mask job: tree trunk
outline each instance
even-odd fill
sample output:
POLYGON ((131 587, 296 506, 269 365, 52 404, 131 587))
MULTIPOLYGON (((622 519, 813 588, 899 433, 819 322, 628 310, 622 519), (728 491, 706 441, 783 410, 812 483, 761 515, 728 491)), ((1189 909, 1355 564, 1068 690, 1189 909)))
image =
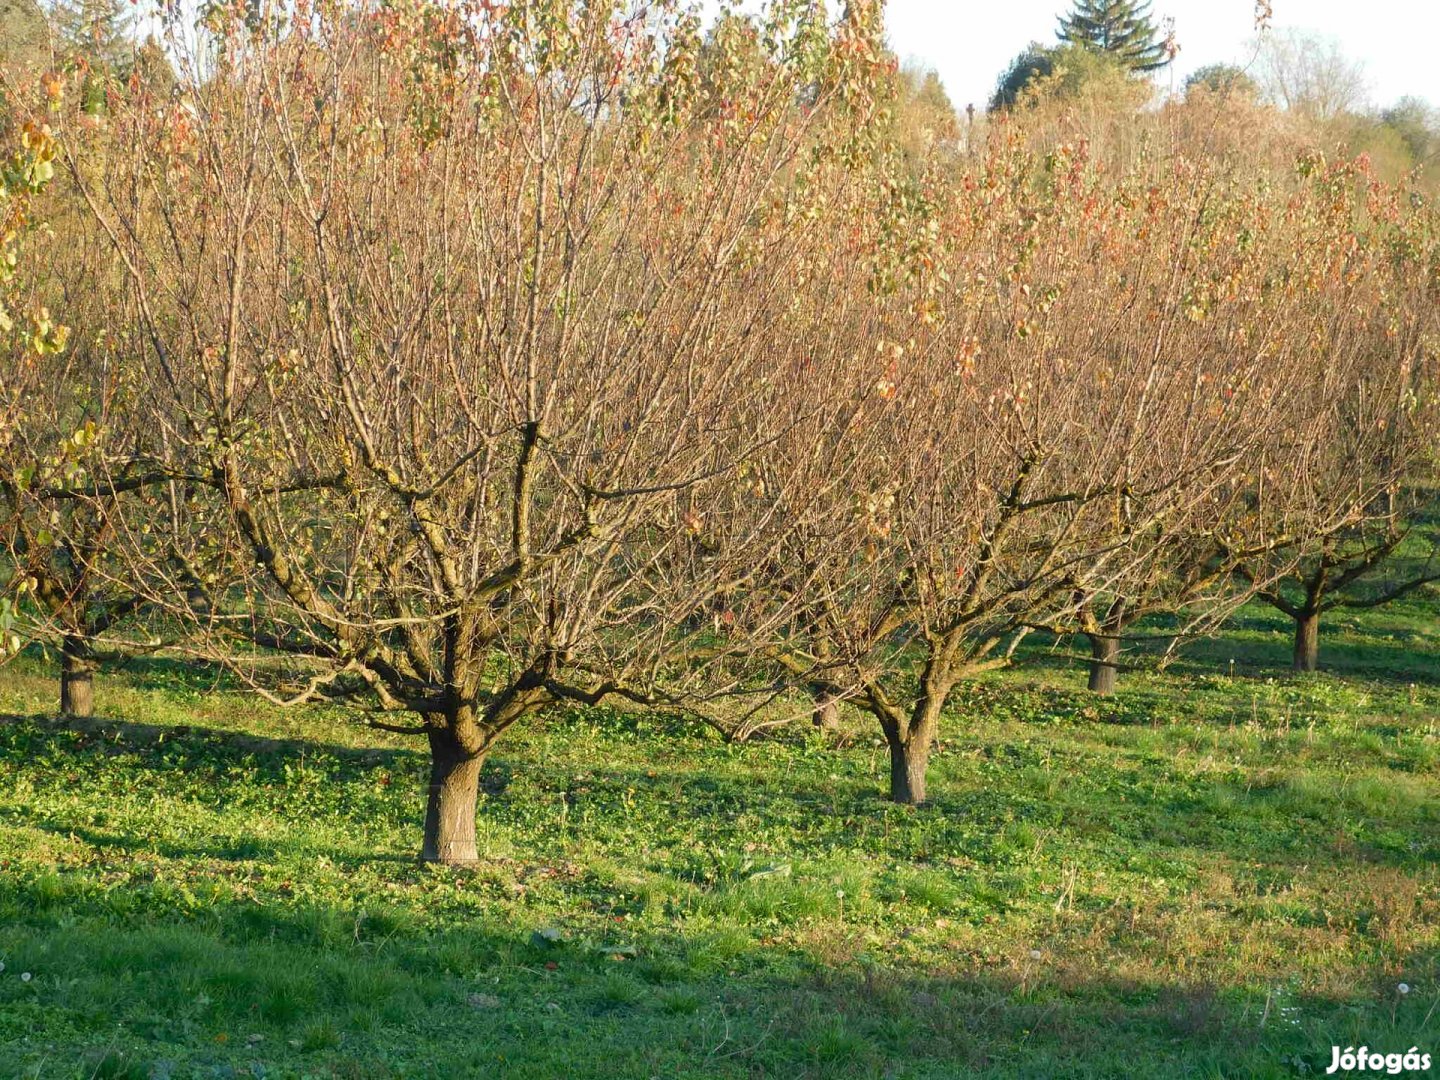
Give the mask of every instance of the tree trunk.
POLYGON ((918 805, 926 800, 926 772, 930 750, 929 738, 917 736, 908 743, 890 742, 891 764, 891 800, 899 804, 918 805))
POLYGON ((421 861, 450 865, 470 865, 479 861, 476 843, 476 815, 479 779, 484 760, 484 754, 474 755, 465 752, 449 728, 432 728, 428 735, 431 749, 431 767, 421 861))
POLYGON ((60 713, 66 717, 87 718, 93 716, 93 663, 85 657, 83 643, 73 638, 66 638, 62 644, 60 687, 60 713))
POLYGON ((1092 657, 1089 663, 1088 689, 1100 695, 1112 695, 1116 688, 1118 670, 1116 663, 1119 653, 1120 642, 1116 637, 1100 635, 1088 635, 1092 657))
POLYGON ((1295 631, 1293 661, 1293 669, 1297 672, 1314 672, 1318 669, 1319 619, 1319 611, 1314 612, 1302 612, 1295 620, 1295 631))
POLYGON ((833 731, 838 728, 840 716, 837 701, 832 698, 817 694, 815 706, 812 716, 812 723, 816 728, 826 732, 833 731))

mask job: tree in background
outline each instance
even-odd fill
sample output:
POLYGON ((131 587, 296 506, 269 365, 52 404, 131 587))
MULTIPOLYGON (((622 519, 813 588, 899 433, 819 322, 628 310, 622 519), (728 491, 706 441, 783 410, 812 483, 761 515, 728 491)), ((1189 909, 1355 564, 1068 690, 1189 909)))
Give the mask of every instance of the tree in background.
POLYGON ((990 102, 991 109, 1019 106, 1035 106, 1048 102, 1066 106, 1083 104, 1102 114, 1125 118, 1150 98, 1152 90, 1148 81, 1135 78, 1132 71, 1110 55, 1081 46, 1067 44, 1046 48, 1031 44, 1001 76, 990 102))
POLYGON ((935 149, 947 154, 956 146, 960 133, 960 123, 955 108, 935 71, 906 64, 896 72, 893 108, 897 140, 909 159, 917 162, 929 159, 935 149))
POLYGON ((1436 510, 1433 500, 1428 505, 1412 496, 1385 509, 1377 507, 1350 528, 1319 541, 1298 568, 1257 593, 1262 599, 1294 621, 1293 670, 1311 673, 1319 668, 1319 635, 1322 615, 1340 609, 1360 610, 1384 605, 1440 581, 1440 534, 1433 523, 1436 510), (1414 545, 1415 551, 1406 552, 1407 541, 1414 545))
MULTIPOLYGON (((1202 321, 1234 317, 1233 290, 1242 279, 1258 283, 1275 270, 1304 277, 1309 314, 1293 310, 1286 325, 1309 341, 1315 362, 1310 377, 1290 390, 1300 396, 1301 413, 1323 421, 1324 437, 1309 437, 1292 466, 1308 473, 1291 481, 1242 464, 1226 491, 1216 493, 1205 516, 1153 544, 1155 556, 1076 606, 1078 627, 1091 644, 1090 689, 1112 692, 1124 635, 1148 614, 1167 613, 1175 623, 1162 635, 1173 642, 1185 633, 1210 630, 1243 600, 1256 594, 1300 619, 1318 613, 1318 600, 1295 599, 1291 579, 1320 591, 1348 564, 1352 580, 1392 554, 1407 538, 1405 500, 1396 498, 1397 485, 1424 486, 1432 474, 1426 448, 1435 431, 1434 367, 1427 336, 1434 321, 1426 297, 1426 267, 1436 254, 1427 211, 1410 205, 1403 188, 1381 186, 1362 161, 1327 165, 1313 156, 1301 161, 1301 189, 1285 215, 1259 200, 1219 200, 1206 210, 1220 236, 1243 237, 1240 243, 1218 243, 1185 284, 1186 318, 1202 321), (1281 517, 1259 513, 1279 485, 1293 488, 1288 509, 1281 517), (1294 252, 1294 266, 1261 265, 1280 251, 1294 252)), ((1394 589, 1400 595, 1429 581, 1435 569, 1422 560, 1394 589)), ((1297 636, 1297 666, 1312 633, 1313 620, 1297 636)))
MULTIPOLYGON (((12 629, 26 644, 39 646, 59 657, 59 712, 65 716, 91 716, 95 673, 155 644, 126 636, 130 618, 144 606, 145 591, 119 553, 125 546, 122 528, 134 529, 134 541, 197 566, 203 562, 192 542, 204 543, 201 523, 189 522, 183 536, 170 527, 177 520, 175 478, 148 467, 112 469, 114 461, 134 460, 144 439, 135 427, 135 398, 151 391, 134 380, 142 374, 124 353, 113 325, 125 317, 116 295, 117 270, 110 244, 86 239, 85 216, 75 191, 62 182, 30 194, 31 211, 43 215, 46 227, 26 231, 25 257, 10 271, 11 285, 24 296, 30 329, 0 386, 0 413, 16 420, 0 440, 0 557, 9 571, 0 591, 11 606, 12 629)), ((72 63, 39 78, 31 113, 59 124, 93 110, 85 95, 96 69, 72 63)), ((128 88, 134 101, 155 103, 143 77, 128 88)), ((160 100, 168 99, 168 87, 161 83, 160 100)))
POLYGON ((1382 122, 1393 130, 1405 144, 1415 165, 1422 167, 1434 166, 1440 158, 1440 110, 1420 98, 1406 96, 1381 113, 1382 122))
POLYGON ((1134 0, 1077 0, 1070 13, 1060 17, 1057 35, 1061 41, 1109 56, 1127 70, 1134 72, 1152 72, 1167 66, 1172 58, 1166 41, 1157 41, 1157 30, 1149 18, 1150 2, 1138 3, 1134 0))
POLYGON ((1360 377, 1327 393, 1335 420, 1333 439, 1293 466, 1303 477, 1312 507, 1311 522, 1330 525, 1294 534, 1302 559, 1280 576, 1262 559, 1239 570, 1248 577, 1268 579, 1258 595, 1294 621, 1293 668, 1311 672, 1318 667, 1320 618, 1328 609, 1377 607, 1440 580, 1440 533, 1436 533, 1436 441, 1440 431, 1440 352, 1435 335, 1437 284, 1433 268, 1440 264, 1433 213, 1423 200, 1413 199, 1407 186, 1380 184, 1365 159, 1328 163, 1316 153, 1300 162, 1309 193, 1329 204, 1328 216, 1362 217, 1371 223, 1365 235, 1351 240, 1340 234, 1311 249, 1310 259, 1345 265, 1347 276, 1365 262, 1389 264, 1391 277, 1358 308, 1372 312, 1371 340, 1345 342, 1345 323, 1338 321, 1314 337, 1314 379, 1327 380, 1338 351, 1359 355, 1360 377), (1406 271, 1429 266, 1428 274, 1406 271))
POLYGON ((1225 95, 1251 101, 1259 96, 1260 88, 1253 78, 1243 69, 1237 65, 1225 63, 1215 63, 1198 68, 1187 77, 1185 87, 1187 94, 1198 89, 1202 89, 1213 94, 1225 95))
POLYGON ((1039 78, 1050 75, 1055 69, 1055 50, 1033 41, 1013 59, 1008 67, 1000 75, 989 103, 990 109, 994 110, 1011 107, 1018 103, 1023 92, 1039 78))
POLYGON ((1360 111, 1366 103, 1368 86, 1362 65, 1349 59, 1338 41, 1303 31, 1291 29, 1271 31, 1260 38, 1257 67, 1258 81, 1267 98, 1273 103, 1305 119, 1322 122, 1360 111))
MULTIPOLYGON (((36 259, 29 241, 45 232, 34 206, 52 182, 58 147, 49 127, 33 116, 44 116, 43 106, 20 111, 23 119, 13 125, 0 156, 0 354, 5 360, 0 366, 0 492, 25 463, 16 448, 21 437, 43 413, 34 394, 33 372, 44 359, 65 350, 69 332, 35 296, 30 272, 36 259)), ((0 659, 16 654, 23 642, 16 630, 17 602, 25 593, 26 577, 7 561, 0 584, 0 659)), ((0 512, 0 551, 13 537, 14 516, 0 512)))
POLYGON ((1243 579, 1235 571, 1249 560, 1266 553, 1273 556, 1272 571, 1278 575, 1285 566, 1284 553, 1293 549, 1282 522, 1254 512, 1258 492, 1240 482, 1215 492, 1203 512, 1173 522, 1163 519, 1149 522, 1144 532, 1126 541, 1149 551, 1145 558, 1131 560, 1124 573, 1090 587, 1079 581, 1073 609, 1061 613, 1062 620, 1037 627, 1060 636, 1079 635, 1089 644, 1088 690, 1106 696, 1115 692, 1127 645, 1165 644, 1160 662, 1167 662, 1180 643, 1212 632, 1260 588, 1260 583, 1243 579), (1141 628, 1143 621, 1157 615, 1166 616, 1166 625, 1141 628))
POLYGON ((145 604, 146 592, 121 554, 127 543, 122 530, 134 530, 133 541, 155 551, 168 550, 198 566, 191 541, 205 544, 203 527, 187 528, 182 536, 170 527, 174 478, 145 467, 111 471, 114 460, 133 460, 143 439, 133 426, 137 370, 118 349, 123 338, 107 330, 119 313, 110 303, 116 295, 103 279, 114 274, 109 251, 97 245, 76 245, 77 231, 65 222, 63 205, 47 207, 57 228, 31 246, 39 264, 25 275, 43 310, 63 310, 76 330, 66 336, 57 328, 31 342, 31 355, 0 386, 6 412, 23 417, 0 446, 0 554, 10 573, 2 591, 13 604, 14 629, 26 644, 43 647, 59 660, 59 713, 84 718, 93 714, 95 674, 158 644, 131 634, 133 618, 145 604), (62 259, 66 268, 61 275, 47 269, 62 259), (33 401, 47 402, 44 411, 26 405, 33 401))
POLYGON ((79 95, 80 106, 86 113, 97 114, 105 111, 109 92, 113 85, 127 78, 136 63, 133 6, 128 0, 56 0, 49 13, 61 62, 77 69, 83 77, 79 95))
POLYGON ((1346 440, 1329 472, 1316 475, 1316 499, 1323 500, 1354 489, 1356 482, 1385 488, 1346 517, 1341 527, 1321 536, 1306 536, 1288 570, 1277 575, 1263 558, 1238 569, 1247 579, 1258 573, 1271 574, 1269 583, 1256 590, 1260 598, 1293 621, 1292 668, 1299 673, 1319 670, 1321 618, 1337 610, 1361 610, 1381 606, 1440 582, 1440 506, 1434 489, 1435 461, 1432 448, 1436 433, 1432 390, 1425 390, 1426 398, 1372 403, 1381 420, 1400 426, 1398 437, 1378 439, 1368 447, 1357 446, 1358 440, 1346 440))
MULTIPOLYGON (((1372 372, 1360 366, 1390 326, 1375 304, 1390 271, 1380 250, 1348 266, 1331 256, 1358 224, 1327 192, 1308 191, 1292 204, 1290 191, 1245 179, 1208 158, 1152 154, 1119 177, 1096 165, 1074 144, 1034 151, 1013 126, 996 127, 986 157, 951 185, 898 175, 883 183, 882 212, 863 226, 866 248, 844 264, 868 263, 879 313, 855 308, 847 339, 875 343, 872 384, 848 424, 818 441, 834 473, 844 464, 852 493, 811 537, 802 529, 770 580, 803 614, 772 659, 811 687, 820 686, 876 719, 891 753, 891 798, 904 804, 925 801, 927 762, 954 690, 976 674, 1008 662, 1019 633, 1032 626, 1073 623, 1096 598, 1126 594, 1158 561, 1164 569, 1192 561, 1208 571, 1167 589, 1173 602, 1228 608, 1236 595, 1206 547, 1278 544, 1313 518, 1308 488, 1292 467, 1335 441, 1333 400, 1372 372), (1296 379, 1297 367, 1328 334, 1336 342, 1318 379, 1296 379), (839 439, 839 431, 862 432, 877 456, 839 439)), ((1399 263, 1402 276, 1426 272, 1422 253, 1399 263)))
POLYGON ((50 12, 51 20, 63 46, 88 57, 92 63, 119 75, 129 68, 134 47, 132 6, 124 0, 57 0, 50 12))

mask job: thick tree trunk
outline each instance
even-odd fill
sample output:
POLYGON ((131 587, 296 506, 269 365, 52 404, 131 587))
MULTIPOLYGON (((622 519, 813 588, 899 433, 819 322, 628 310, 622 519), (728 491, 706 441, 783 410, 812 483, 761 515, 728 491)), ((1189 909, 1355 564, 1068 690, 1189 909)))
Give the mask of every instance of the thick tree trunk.
POLYGON ((476 815, 479 780, 484 760, 484 754, 473 755, 464 751, 449 728, 435 728, 430 731, 431 767, 421 861, 450 865, 469 865, 478 862, 476 842, 476 815))
POLYGON ((891 800, 897 803, 909 805, 919 805, 926 800, 926 773, 930 750, 929 739, 917 737, 904 744, 893 741, 890 743, 891 763, 891 800))
POLYGON ((66 717, 87 718, 93 716, 93 681, 94 665, 84 654, 83 644, 76 639, 67 638, 62 645, 60 687, 60 713, 66 717))
POLYGON ((833 731, 838 728, 840 719, 838 704, 834 699, 817 693, 815 706, 812 716, 812 723, 816 728, 826 732, 833 731))
POLYGON ((1319 623, 1319 612, 1302 612, 1295 620, 1295 630, 1293 660, 1293 669, 1298 672, 1315 672, 1318 667, 1319 623))
POLYGON ((1105 695, 1113 694, 1116 688, 1118 669, 1116 663, 1119 653, 1120 642, 1116 637, 1100 635, 1088 635, 1092 657, 1089 663, 1088 689, 1098 694, 1105 695))

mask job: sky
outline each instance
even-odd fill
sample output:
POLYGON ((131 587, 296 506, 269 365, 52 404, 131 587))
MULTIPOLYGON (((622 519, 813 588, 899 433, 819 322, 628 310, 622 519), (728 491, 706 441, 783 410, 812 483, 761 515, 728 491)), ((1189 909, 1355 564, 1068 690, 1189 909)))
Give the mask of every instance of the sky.
MULTIPOLYGON (((1030 41, 1054 44, 1057 16, 1071 7, 1070 0, 888 0, 886 18, 891 45, 902 61, 912 59, 937 72, 957 110, 972 102, 983 110, 999 74, 1030 41)), ((1338 41, 1345 56, 1363 65, 1372 105, 1382 108, 1409 94, 1440 107, 1440 0, 1271 0, 1276 30, 1296 29, 1338 41)), ((1154 0, 1150 15, 1158 29, 1165 17, 1172 17, 1181 51, 1174 66, 1157 76, 1161 87, 1183 88, 1185 77, 1195 69, 1218 61, 1246 66, 1253 57, 1255 0, 1154 0)), ((755 0, 728 0, 732 7, 754 11, 755 0)), ((702 9, 713 15, 721 0, 700 0, 702 9)), ((829 7, 837 11, 841 0, 834 0, 829 7)))
MULTIPOLYGON (((1029 41, 1054 42, 1057 15, 1070 6, 1068 0, 888 0, 887 21, 892 48, 903 60, 911 58, 938 72, 954 105, 962 110, 968 101, 983 109, 999 73, 1029 41)), ((1298 28, 1338 40, 1346 56, 1363 64, 1373 105, 1385 107, 1403 95, 1414 95, 1440 106, 1440 0, 1272 0, 1275 28, 1298 28)), ((1176 89, 1183 87, 1185 76, 1196 68, 1215 62, 1247 63, 1254 38, 1254 0, 1153 0, 1152 18, 1158 27, 1165 16, 1173 17, 1180 50, 1173 73, 1176 89)), ((1157 79, 1164 88, 1173 74, 1166 71, 1157 79)))

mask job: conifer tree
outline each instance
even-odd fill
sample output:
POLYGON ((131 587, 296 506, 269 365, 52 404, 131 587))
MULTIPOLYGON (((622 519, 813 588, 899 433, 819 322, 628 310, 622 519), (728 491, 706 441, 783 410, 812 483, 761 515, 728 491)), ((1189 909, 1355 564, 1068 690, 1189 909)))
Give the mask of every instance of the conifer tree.
POLYGON ((81 87, 81 108, 93 115, 106 111, 109 88, 117 82, 129 78, 135 58, 134 22, 127 0, 53 0, 50 4, 50 22, 55 30, 55 44, 60 53, 60 62, 76 66, 86 73, 81 87))
POLYGON ((108 72, 117 73, 128 70, 133 54, 132 17, 129 4, 124 0, 60 0, 52 5, 52 18, 62 45, 87 59, 92 66, 103 66, 108 72))
POLYGON ((1064 42, 1107 54, 1133 72, 1149 72, 1163 68, 1171 61, 1165 43, 1157 40, 1157 31, 1149 16, 1150 3, 1136 0, 1076 0, 1072 11, 1059 19, 1058 37, 1064 42))
POLYGON ((57 47, 67 54, 70 62, 81 66, 86 74, 81 92, 81 105, 86 112, 94 114, 105 111, 108 88, 112 81, 128 78, 134 63, 133 19, 127 0, 58 0, 51 6, 51 20, 55 30, 57 47))

